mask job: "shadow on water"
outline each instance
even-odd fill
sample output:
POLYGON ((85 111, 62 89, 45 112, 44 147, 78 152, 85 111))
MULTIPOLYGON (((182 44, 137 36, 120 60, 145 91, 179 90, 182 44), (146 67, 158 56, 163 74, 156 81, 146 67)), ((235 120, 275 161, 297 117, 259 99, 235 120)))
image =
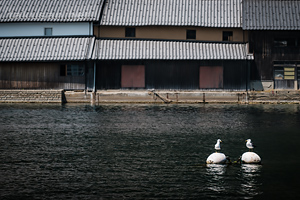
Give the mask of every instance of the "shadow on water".
POLYGON ((298 148, 300 121, 300 105, 294 105, 153 105, 133 104, 97 105, 71 104, 58 105, 48 104, 0 104, 0 199, 200 199, 299 199, 298 188, 299 167, 300 161, 294 157, 300 153, 298 148), (222 139, 221 151, 235 161, 247 150, 244 140, 250 138, 258 146, 253 150, 261 156, 263 165, 205 165, 205 160, 214 150, 214 145, 218 138, 222 139))

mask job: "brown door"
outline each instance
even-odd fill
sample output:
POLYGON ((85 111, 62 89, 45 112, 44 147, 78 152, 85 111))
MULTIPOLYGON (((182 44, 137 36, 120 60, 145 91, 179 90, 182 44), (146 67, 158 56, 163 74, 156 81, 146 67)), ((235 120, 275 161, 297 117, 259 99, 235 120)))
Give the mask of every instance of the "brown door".
POLYGON ((143 65, 122 65, 121 85, 122 88, 144 88, 145 86, 145 66, 143 65))
POLYGON ((223 87, 223 67, 221 66, 201 66, 199 72, 200 70, 199 81, 199 85, 200 89, 222 89, 223 87))

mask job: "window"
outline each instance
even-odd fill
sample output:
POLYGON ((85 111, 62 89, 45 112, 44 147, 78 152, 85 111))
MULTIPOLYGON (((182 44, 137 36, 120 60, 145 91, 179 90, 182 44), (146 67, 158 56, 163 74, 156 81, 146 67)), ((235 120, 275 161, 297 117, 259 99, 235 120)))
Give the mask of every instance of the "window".
POLYGON ((293 67, 275 67, 274 70, 274 79, 277 80, 294 80, 295 78, 295 68, 293 67))
POLYGON ((223 31, 223 41, 233 41, 233 32, 231 31, 223 31))
POLYGON ((282 67, 275 67, 274 70, 274 79, 277 80, 283 80, 284 78, 284 68, 282 67))
POLYGON ((60 65, 60 76, 66 76, 67 75, 66 73, 67 69, 66 71, 67 68, 67 65, 60 65))
POLYGON ((186 33, 186 39, 196 39, 196 30, 187 30, 186 33))
POLYGON ((84 74, 84 69, 85 69, 83 65, 79 65, 73 64, 75 65, 71 64, 73 65, 67 65, 67 76, 84 76, 85 72, 84 74))
POLYGON ((135 37, 135 28, 125 28, 125 37, 135 37))
POLYGON ((45 28, 44 31, 44 35, 47 36, 52 36, 52 28, 45 28))

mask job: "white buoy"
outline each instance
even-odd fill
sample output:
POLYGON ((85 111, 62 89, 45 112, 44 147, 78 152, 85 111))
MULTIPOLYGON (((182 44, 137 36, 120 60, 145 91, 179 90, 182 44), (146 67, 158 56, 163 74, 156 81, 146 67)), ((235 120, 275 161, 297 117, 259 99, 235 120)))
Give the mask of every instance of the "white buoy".
POLYGON ((221 153, 213 153, 207 158, 206 163, 209 164, 225 164, 227 159, 226 158, 225 154, 221 153))
POLYGON ((221 144, 219 143, 223 142, 219 139, 218 139, 216 144, 215 145, 215 150, 218 152, 214 153, 213 153, 207 158, 206 163, 209 164, 225 164, 227 159, 225 155, 226 154, 220 153, 217 151, 221 150, 221 144))
POLYGON ((252 164, 259 164, 261 163, 261 159, 259 155, 253 152, 246 152, 242 155, 241 160, 243 163, 252 164))
POLYGON ((261 163, 261 159, 259 155, 253 152, 253 150, 255 146, 252 142, 251 139, 247 139, 246 142, 246 146, 249 150, 249 152, 246 152, 242 155, 241 160, 243 163, 250 164, 259 164, 261 163))

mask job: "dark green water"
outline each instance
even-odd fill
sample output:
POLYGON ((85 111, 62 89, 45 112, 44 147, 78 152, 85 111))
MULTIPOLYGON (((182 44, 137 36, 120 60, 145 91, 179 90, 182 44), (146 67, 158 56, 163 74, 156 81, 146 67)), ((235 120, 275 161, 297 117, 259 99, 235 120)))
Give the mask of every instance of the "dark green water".
POLYGON ((0 104, 0 199, 299 199, 300 153, 298 145, 300 141, 300 105, 103 105, 95 106, 79 104, 75 105, 27 104, 0 104), (233 160, 237 160, 246 150, 245 139, 251 138, 256 145, 255 151, 262 159, 262 165, 229 165, 208 167, 204 164, 206 159, 214 150, 214 145, 218 138, 222 139, 222 151, 233 160))

